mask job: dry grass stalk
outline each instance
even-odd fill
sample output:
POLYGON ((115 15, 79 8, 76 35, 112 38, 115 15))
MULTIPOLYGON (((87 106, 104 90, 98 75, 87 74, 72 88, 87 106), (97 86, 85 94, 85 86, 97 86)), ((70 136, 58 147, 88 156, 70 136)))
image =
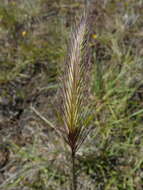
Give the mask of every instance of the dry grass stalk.
POLYGON ((70 51, 67 62, 66 63, 66 69, 64 77, 60 78, 62 79, 63 89, 62 87, 63 108, 62 119, 64 127, 64 132, 63 129, 64 134, 64 138, 71 148, 72 152, 76 152, 83 141, 87 133, 87 129, 88 119, 84 116, 86 116, 86 114, 84 110, 84 104, 85 76, 85 69, 84 56, 86 44, 87 30, 87 18, 86 16, 82 18, 80 23, 75 31, 72 35, 70 47, 70 51))
POLYGON ((64 136, 65 141, 67 142, 71 149, 72 155, 72 162, 73 168, 72 166, 73 182, 72 189, 75 190, 76 188, 75 164, 75 155, 78 149, 83 142, 87 136, 89 130, 88 126, 90 118, 87 111, 84 108, 84 102, 85 80, 86 66, 85 59, 85 53, 88 36, 87 33, 87 16, 84 16, 76 28, 72 35, 69 54, 68 57, 66 64, 65 73, 63 77, 61 77, 61 83, 63 84, 62 91, 62 99, 63 103, 62 116, 62 125, 63 123, 62 129, 60 129, 62 136, 64 136))

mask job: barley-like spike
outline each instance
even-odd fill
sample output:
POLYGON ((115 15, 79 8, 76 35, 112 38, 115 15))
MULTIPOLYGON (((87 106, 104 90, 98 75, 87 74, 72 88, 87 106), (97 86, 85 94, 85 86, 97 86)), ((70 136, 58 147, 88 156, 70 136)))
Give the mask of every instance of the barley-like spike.
POLYGON ((61 83, 63 84, 61 93, 63 100, 63 110, 62 108, 63 114, 62 118, 64 130, 61 131, 65 132, 64 137, 64 138, 71 148, 72 152, 76 152, 77 149, 85 137, 87 128, 86 123, 86 116, 85 118, 86 113, 83 108, 84 102, 85 79, 85 75, 86 69, 84 61, 86 43, 87 39, 87 17, 85 14, 81 19, 80 23, 76 26, 74 31, 72 34, 71 41, 69 49, 69 54, 66 63, 65 73, 64 74, 61 78, 61 83))

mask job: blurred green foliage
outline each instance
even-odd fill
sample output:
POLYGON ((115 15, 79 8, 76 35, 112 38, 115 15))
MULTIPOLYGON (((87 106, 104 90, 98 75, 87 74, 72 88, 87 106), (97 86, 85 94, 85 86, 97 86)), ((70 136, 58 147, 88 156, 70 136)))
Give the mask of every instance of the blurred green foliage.
POLYGON ((49 9, 44 11, 42 8, 45 4, 46 7, 46 1, 30 1, 26 0, 21 2, 17 1, 0 1, 0 18, 1 26, 0 31, 1 29, 0 38, 1 45, 0 47, 1 51, 0 58, 0 67, 1 71, 0 76, 0 82, 4 83, 11 80, 15 79, 15 77, 20 77, 21 74, 25 74, 25 71, 29 65, 33 65, 40 64, 44 65, 49 75, 55 75, 56 71, 57 61, 62 57, 64 53, 62 49, 62 35, 59 19, 54 15, 58 14, 56 10, 53 11, 49 9))

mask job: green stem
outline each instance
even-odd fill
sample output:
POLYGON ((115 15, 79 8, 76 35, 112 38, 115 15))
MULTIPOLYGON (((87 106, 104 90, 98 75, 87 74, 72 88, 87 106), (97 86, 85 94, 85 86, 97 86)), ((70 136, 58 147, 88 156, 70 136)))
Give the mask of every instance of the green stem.
POLYGON ((72 152, 72 190, 76 190, 77 188, 77 180, 76 182, 77 178, 76 180, 76 174, 75 161, 75 152, 72 152))

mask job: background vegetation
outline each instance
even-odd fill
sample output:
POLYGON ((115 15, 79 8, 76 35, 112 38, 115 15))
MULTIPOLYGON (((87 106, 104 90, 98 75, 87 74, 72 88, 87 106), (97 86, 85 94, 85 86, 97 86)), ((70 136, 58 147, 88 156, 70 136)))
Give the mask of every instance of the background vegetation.
MULTIPOLYGON (((68 149, 62 140, 56 135, 55 131, 51 128, 36 115, 31 108, 31 105, 38 110, 40 114, 44 116, 55 125, 59 125, 55 112, 60 105, 58 90, 58 82, 57 78, 60 68, 62 68, 66 54, 66 46, 70 31, 75 19, 75 15, 79 15, 82 11, 86 1, 48 0, 1 0, 0 3, 0 189, 3 190, 69 190, 69 163, 69 153, 68 149)), ((89 86, 90 94, 88 98, 93 108, 93 120, 91 126, 93 128, 87 139, 77 155, 78 179, 78 189, 89 190, 143 190, 143 130, 142 126, 143 116, 143 79, 142 75, 143 71, 143 0, 92 0, 92 10, 90 10, 91 35, 89 44, 91 48, 91 70, 89 73, 90 81, 86 83, 89 86)))

